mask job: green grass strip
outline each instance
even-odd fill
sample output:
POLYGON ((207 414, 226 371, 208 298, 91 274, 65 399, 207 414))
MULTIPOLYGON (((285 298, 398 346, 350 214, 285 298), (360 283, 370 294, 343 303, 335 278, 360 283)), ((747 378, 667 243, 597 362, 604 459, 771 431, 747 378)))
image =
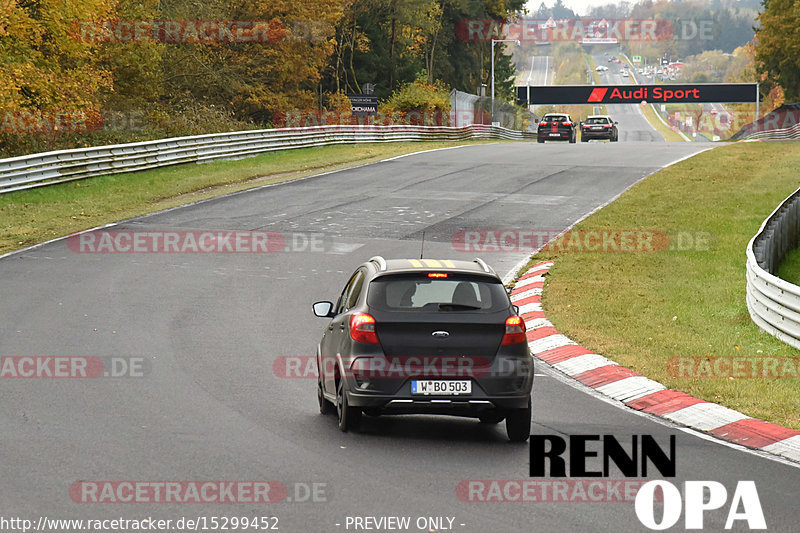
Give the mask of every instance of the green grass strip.
POLYGON ((530 263, 548 259, 556 260, 545 285, 543 305, 548 317, 560 331, 586 347, 663 384, 756 417, 800 430, 800 380, 792 372, 800 372, 800 353, 759 329, 750 319, 745 300, 745 247, 767 216, 798 186, 796 169, 800 168, 800 151, 796 142, 776 143, 757 142, 726 145, 701 154, 663 170, 635 185, 617 200, 577 225, 575 230, 641 230, 670 235, 670 246, 684 248, 650 252, 585 252, 574 246, 539 252, 530 263), (667 366, 675 357, 743 357, 745 373, 768 358, 788 358, 789 366, 781 365, 781 378, 748 378, 719 371, 705 372, 699 364, 683 377, 667 366))

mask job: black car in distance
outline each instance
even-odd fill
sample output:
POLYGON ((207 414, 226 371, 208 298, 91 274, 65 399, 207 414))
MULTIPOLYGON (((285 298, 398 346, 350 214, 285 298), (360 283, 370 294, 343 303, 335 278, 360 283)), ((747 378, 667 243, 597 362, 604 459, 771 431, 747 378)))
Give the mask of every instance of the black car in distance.
POLYGON ((377 256, 360 265, 352 275, 335 303, 326 301, 314 303, 314 315, 329 319, 315 356, 319 373, 317 392, 320 410, 324 414, 337 411, 339 428, 343 431, 359 428, 363 414, 374 416, 385 414, 431 414, 475 417, 486 423, 498 423, 505 419, 508 439, 521 443, 529 438, 531 418, 531 393, 534 369, 527 341, 525 325, 496 272, 482 260, 386 259, 377 256))
POLYGON ((587 142, 592 139, 606 139, 612 142, 618 142, 618 133, 617 122, 613 121, 609 115, 594 115, 589 117, 581 123, 581 142, 587 142))
POLYGON ((568 114, 558 113, 551 113, 544 115, 539 123, 537 131, 537 140, 540 144, 546 141, 568 141, 571 143, 575 143, 577 139, 576 124, 568 114))

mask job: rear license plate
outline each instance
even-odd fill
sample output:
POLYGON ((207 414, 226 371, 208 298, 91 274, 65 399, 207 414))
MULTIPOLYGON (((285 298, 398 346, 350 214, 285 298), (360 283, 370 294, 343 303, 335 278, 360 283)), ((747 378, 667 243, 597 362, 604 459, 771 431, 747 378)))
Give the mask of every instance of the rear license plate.
POLYGON ((601 130, 604 128, 601 126, 595 126, 590 129, 594 130, 601 130))
POLYGON ((555 137, 561 136, 560 135, 560 133, 551 133, 548 135, 555 137))
POLYGON ((471 380, 412 380, 411 385, 411 394, 434 395, 467 395, 471 394, 471 380))

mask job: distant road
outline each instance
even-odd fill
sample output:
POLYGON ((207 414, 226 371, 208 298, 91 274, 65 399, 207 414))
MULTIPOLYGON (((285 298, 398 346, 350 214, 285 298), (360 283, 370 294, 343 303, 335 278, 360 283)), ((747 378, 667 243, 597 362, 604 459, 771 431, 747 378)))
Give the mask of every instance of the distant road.
MULTIPOLYGON (((633 104, 613 104, 607 106, 608 113, 618 122, 619 142, 637 141, 642 142, 665 142, 664 136, 653 127, 645 118, 639 105, 633 104)), ((609 63, 607 56, 598 54, 593 56, 596 65, 608 66, 609 70, 600 73, 600 84, 636 84, 635 78, 622 76, 621 72, 622 68, 621 64, 609 63)))
POLYGON ((515 84, 518 86, 526 86, 549 85, 553 83, 553 60, 551 56, 531 56, 530 65, 529 69, 520 72, 517 76, 515 84))

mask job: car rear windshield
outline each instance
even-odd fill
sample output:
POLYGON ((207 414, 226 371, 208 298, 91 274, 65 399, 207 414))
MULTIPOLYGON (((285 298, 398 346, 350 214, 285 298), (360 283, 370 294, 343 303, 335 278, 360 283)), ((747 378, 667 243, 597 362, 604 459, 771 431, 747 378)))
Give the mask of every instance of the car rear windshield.
POLYGON ((494 312, 507 308, 510 304, 504 287, 500 281, 481 276, 471 276, 467 274, 433 273, 436 277, 430 277, 428 271, 419 273, 382 276, 370 282, 367 302, 370 307, 388 311, 429 312, 433 311, 448 312, 467 312, 471 311, 494 312))
POLYGON ((563 121, 567 120, 565 116, 546 116, 544 120, 549 121, 563 121))
POLYGON ((605 118, 599 117, 595 117, 597 118, 588 118, 585 123, 588 124, 607 124, 608 120, 605 118))

